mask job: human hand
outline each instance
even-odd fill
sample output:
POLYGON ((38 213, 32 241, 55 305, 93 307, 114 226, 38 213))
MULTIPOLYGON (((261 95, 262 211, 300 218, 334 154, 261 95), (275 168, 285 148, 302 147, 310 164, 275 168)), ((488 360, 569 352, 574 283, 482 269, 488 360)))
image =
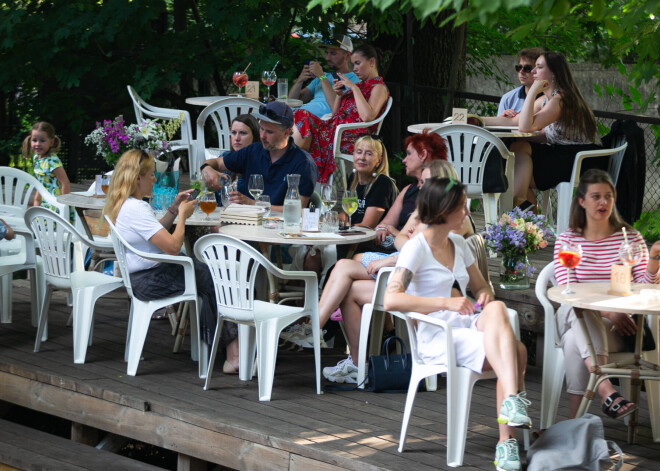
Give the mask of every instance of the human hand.
POLYGON ((378 271, 382 268, 394 265, 390 262, 390 257, 386 257, 379 260, 374 260, 369 263, 366 268, 368 275, 377 275, 378 271))
POLYGON ((178 206, 179 211, 178 215, 180 220, 184 220, 188 218, 193 214, 195 207, 195 200, 188 201, 187 199, 180 202, 179 207, 178 206))
POLYGON ((389 234, 391 234, 387 224, 379 224, 375 229, 377 232, 376 240, 378 244, 382 243, 389 234))
POLYGON ((511 118, 512 118, 518 115, 519 113, 512 109, 506 109, 508 110, 504 110, 500 115, 500 117, 511 118))
POLYGON ((605 311, 601 313, 602 317, 608 318, 611 322, 612 326, 612 330, 615 330, 619 335, 624 336, 635 335, 637 328, 636 324, 630 316, 626 314, 622 313, 610 312, 605 311))
POLYGON ((221 188, 219 184, 219 179, 222 175, 220 172, 214 169, 207 165, 201 172, 202 177, 206 187, 210 190, 217 190, 221 188))
POLYGON ((343 73, 337 72, 339 79, 334 81, 333 87, 338 95, 343 95, 349 91, 353 91, 355 84, 347 78, 343 73))
POLYGON ((256 201, 239 192, 235 190, 229 193, 229 199, 230 203, 249 205, 254 205, 256 201))
POLYGON ((191 189, 190 189, 181 192, 177 194, 173 203, 171 204, 176 208, 178 208, 181 202, 186 201, 191 193, 195 190, 191 189))
POLYGON ((544 91, 550 87, 550 82, 546 80, 535 80, 530 88, 528 95, 536 96, 539 93, 544 91))
POLYGON ((445 298, 445 309, 457 312, 462 315, 470 315, 474 313, 475 309, 474 305, 468 298, 464 297, 451 297, 449 298, 445 298))
POLYGON ((476 307, 477 303, 481 308, 485 307, 488 303, 494 300, 494 295, 489 290, 487 291, 482 291, 480 292, 476 302, 475 307, 476 307))
POLYGON ((310 61, 310 65, 304 65, 302 70, 301 71, 301 72, 296 80, 298 82, 302 82, 311 78, 314 78, 314 76, 310 69, 311 62, 310 61))
POLYGON ((312 78, 317 77, 315 78, 319 78, 325 74, 321 65, 318 61, 311 61, 308 67, 309 67, 310 74, 312 78))

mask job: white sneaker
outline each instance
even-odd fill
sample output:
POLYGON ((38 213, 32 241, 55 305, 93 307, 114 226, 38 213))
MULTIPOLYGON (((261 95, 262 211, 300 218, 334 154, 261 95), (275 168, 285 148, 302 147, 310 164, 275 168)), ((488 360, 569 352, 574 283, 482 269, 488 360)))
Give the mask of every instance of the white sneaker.
POLYGON ((287 340, 292 343, 301 346, 301 342, 308 338, 312 336, 312 328, 311 324, 303 323, 304 324, 299 324, 301 327, 291 334, 287 340))
POLYGON ((347 359, 341 360, 335 367, 325 367, 323 370, 323 376, 329 381, 339 383, 357 384, 358 368, 353 363, 351 356, 349 355, 347 359))
POLYGON ((288 327, 280 333, 280 338, 289 342, 291 337, 300 335, 303 329, 306 324, 302 324, 294 324, 288 327))
MULTIPOLYGON (((298 338, 294 341, 295 340, 291 340, 298 345, 304 348, 314 348, 313 341, 314 343, 313 333, 310 328, 309 335, 302 339, 298 338)), ((320 330, 320 348, 332 348, 334 344, 334 337, 328 342, 324 341, 324 336, 327 330, 320 330)))

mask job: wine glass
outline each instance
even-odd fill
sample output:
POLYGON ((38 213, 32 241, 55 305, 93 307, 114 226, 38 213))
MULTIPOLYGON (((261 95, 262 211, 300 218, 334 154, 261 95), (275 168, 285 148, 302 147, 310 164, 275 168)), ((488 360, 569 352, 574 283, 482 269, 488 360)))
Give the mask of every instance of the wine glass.
POLYGON ((265 209, 262 215, 264 219, 270 215, 271 208, 271 204, 269 195, 261 195, 256 198, 255 204, 257 207, 261 207, 265 209))
POLYGON ((263 177, 261 174, 251 174, 250 177, 248 187, 248 191, 256 201, 262 194, 264 190, 264 186, 263 177))
POLYGON ((215 195, 213 192, 204 192, 199 199, 199 209, 206 214, 205 221, 210 221, 210 214, 212 214, 217 206, 215 195))
POLYGON ((324 183, 326 184, 321 185, 320 192, 321 200, 327 214, 335 205, 337 200, 336 192, 332 184, 328 183, 324 183))
POLYGON ((566 287, 562 292, 562 294, 575 294, 575 292, 570 289, 570 270, 575 268, 580 263, 582 256, 582 246, 578 244, 562 243, 558 255, 559 263, 567 269, 567 283, 566 287))
POLYGON ((343 196, 342 201, 342 209, 348 214, 349 218, 349 225, 348 229, 350 230, 352 225, 351 220, 352 215, 357 211, 358 205, 358 200, 356 191, 346 190, 343 196))
POLYGON ((270 96, 270 87, 276 82, 277 78, 276 72, 274 70, 270 71, 263 71, 262 74, 262 79, 261 79, 263 84, 268 87, 268 90, 266 98, 266 102, 267 102, 270 96))
POLYGON ((232 78, 234 84, 238 87, 238 94, 236 94, 240 97, 241 96, 240 91, 240 87, 245 87, 248 81, 248 74, 242 71, 235 71, 232 78))
POLYGON ((619 249, 619 257, 623 265, 631 267, 637 263, 641 259, 642 251, 639 243, 634 242, 630 243, 623 241, 619 249))

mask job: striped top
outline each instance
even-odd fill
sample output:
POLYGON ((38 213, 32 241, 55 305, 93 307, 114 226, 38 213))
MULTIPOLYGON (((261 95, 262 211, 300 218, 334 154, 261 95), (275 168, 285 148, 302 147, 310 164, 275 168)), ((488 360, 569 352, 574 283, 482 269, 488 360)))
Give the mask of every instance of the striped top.
MULTIPOLYGON (((620 247, 624 239, 622 231, 618 231, 605 238, 593 241, 587 240, 581 235, 575 233, 570 229, 559 235, 555 243, 553 259, 557 284, 566 284, 567 269, 558 262, 558 253, 562 243, 578 244, 582 246, 583 254, 581 261, 578 266, 571 270, 571 280, 581 283, 610 281, 612 264, 621 264, 618 253, 620 247)), ((636 231, 628 231, 627 235, 629 242, 639 243, 642 250, 641 260, 633 266, 632 277, 634 282, 643 283, 660 283, 660 270, 654 275, 646 270, 649 259, 649 254, 647 246, 641 234, 636 231)))

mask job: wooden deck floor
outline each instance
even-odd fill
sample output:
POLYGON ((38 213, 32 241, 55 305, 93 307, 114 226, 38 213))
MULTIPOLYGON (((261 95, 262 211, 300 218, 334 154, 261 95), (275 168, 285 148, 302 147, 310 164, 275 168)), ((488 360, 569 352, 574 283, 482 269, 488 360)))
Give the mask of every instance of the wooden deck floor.
MULTIPOLYGON (((103 298, 97 304, 93 346, 89 347, 86 365, 73 365, 71 328, 65 326, 69 312, 62 294, 56 294, 52 303, 49 323, 50 337, 38 353, 32 353, 35 331, 29 321, 29 283, 18 279, 14 283, 13 323, 0 325, 0 399, 92 427, 125 436, 234 469, 286 470, 335 469, 369 470, 446 469, 445 441, 446 425, 444 380, 439 380, 439 391, 419 393, 411 420, 405 452, 400 454, 396 451, 405 394, 378 394, 359 391, 314 393, 313 356, 310 352, 279 351, 272 402, 260 403, 257 399, 257 381, 241 382, 235 377, 216 372, 210 391, 203 391, 195 363, 190 360, 188 339, 183 353, 172 354, 173 338, 167 321, 155 321, 151 323, 137 377, 126 376, 123 352, 129 303, 124 293, 119 292, 103 298)), ((465 469, 492 470, 493 451, 497 438, 494 404, 494 381, 477 383, 473 398, 464 464, 465 469)), ((652 443, 645 393, 642 393, 640 437, 637 445, 625 444, 626 430, 621 422, 604 418, 607 438, 615 440, 624 449, 626 464, 623 469, 656 469, 660 456, 660 445, 652 443)), ((530 367, 527 377, 528 396, 532 402, 530 414, 537 425, 540 400, 540 368, 530 367)), ((324 366, 334 364, 343 357, 340 350, 324 350, 322 362, 324 366)), ((567 400, 563 396, 558 415, 565 419, 567 400)))

